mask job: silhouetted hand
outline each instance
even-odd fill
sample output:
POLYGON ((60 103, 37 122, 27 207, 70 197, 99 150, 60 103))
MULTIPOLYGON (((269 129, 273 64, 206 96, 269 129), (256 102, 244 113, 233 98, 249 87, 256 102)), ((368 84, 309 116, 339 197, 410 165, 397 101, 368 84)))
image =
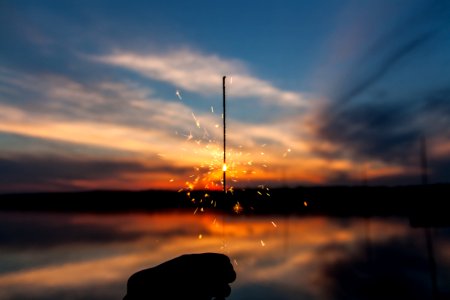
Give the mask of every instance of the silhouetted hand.
POLYGON ((183 255, 163 263, 155 267, 143 270, 134 274, 129 278, 127 286, 127 294, 123 300, 132 300, 174 299, 210 300, 213 296, 217 299, 223 299, 231 294, 231 289, 228 284, 235 280, 236 274, 230 261, 226 255, 215 253, 205 253, 201 254, 195 254, 183 255))

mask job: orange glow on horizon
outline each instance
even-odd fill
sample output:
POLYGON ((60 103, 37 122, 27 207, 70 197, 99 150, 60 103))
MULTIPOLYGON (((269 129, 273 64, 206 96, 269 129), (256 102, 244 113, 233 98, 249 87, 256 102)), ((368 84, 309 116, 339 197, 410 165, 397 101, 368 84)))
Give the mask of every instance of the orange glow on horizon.
MULTIPOLYGON (((219 116, 198 114, 184 117, 191 127, 187 127, 183 132, 166 136, 163 131, 129 127, 122 125, 70 120, 54 120, 40 116, 30 117, 29 113, 10 106, 0 105, 3 121, 0 125, 1 131, 54 141, 58 141, 120 151, 126 151, 129 159, 122 158, 123 161, 132 161, 146 168, 157 170, 147 172, 143 171, 135 172, 125 170, 115 178, 89 179, 74 179, 67 182, 81 189, 162 189, 177 190, 181 188, 203 190, 222 190, 222 172, 227 172, 229 187, 255 187, 260 184, 277 184, 282 185, 287 182, 301 184, 326 184, 334 173, 344 173, 355 182, 360 180, 360 162, 349 159, 332 159, 320 157, 311 151, 317 148, 335 149, 336 145, 313 140, 309 140, 293 143, 290 133, 282 128, 271 127, 264 125, 255 125, 237 135, 235 130, 230 132, 229 139, 230 146, 227 152, 228 163, 224 166, 222 147, 215 137, 221 136, 221 129, 214 127, 219 116), (255 138, 273 139, 282 145, 268 144, 257 144, 251 141, 255 138), (175 169, 185 170, 180 173, 175 169)), ((375 161, 367 161, 366 175, 369 180, 383 177, 417 173, 416 169, 382 163, 375 161)), ((435 151, 438 155, 448 149, 448 143, 435 151)), ((86 161, 98 159, 93 156, 80 158, 86 161)), ((246 126, 236 122, 229 127, 246 126)))

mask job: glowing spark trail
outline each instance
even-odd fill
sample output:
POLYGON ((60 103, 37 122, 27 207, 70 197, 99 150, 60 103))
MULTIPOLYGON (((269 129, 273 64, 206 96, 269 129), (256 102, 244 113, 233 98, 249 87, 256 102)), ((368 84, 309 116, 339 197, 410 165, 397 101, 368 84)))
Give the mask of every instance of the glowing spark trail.
POLYGON ((193 112, 192 111, 192 116, 195 122, 197 127, 200 128, 200 124, 199 120, 198 120, 193 112))
MULTIPOLYGON (((182 152, 192 152, 201 160, 197 166, 193 168, 193 172, 188 175, 184 188, 179 190, 179 192, 186 192, 187 199, 197 206, 193 214, 203 213, 207 207, 217 207, 217 202, 213 195, 207 194, 211 190, 222 190, 221 197, 225 203, 234 193, 233 183, 238 183, 237 176, 251 176, 264 169, 270 168, 266 159, 268 152, 257 151, 253 157, 251 152, 245 152, 242 145, 239 145, 238 150, 231 149, 227 149, 226 133, 226 83, 227 77, 223 75, 223 111, 221 115, 216 115, 217 111, 213 106, 210 106, 210 111, 216 118, 214 123, 210 124, 216 128, 223 126, 223 145, 220 145, 220 140, 215 139, 215 134, 210 134, 207 128, 208 120, 203 124, 194 112, 190 112, 193 122, 191 130, 187 128, 186 133, 176 133, 180 138, 184 137, 186 142, 193 144, 192 151, 190 147, 181 147, 182 152), (222 118, 222 125, 217 118, 222 118)), ((262 197, 270 197, 269 188, 259 184, 257 194, 262 197)), ((245 209, 243 205, 235 201, 233 208, 235 213, 242 213, 245 209)), ((267 144, 262 144, 261 147, 268 151, 267 144)), ((175 182, 174 178, 168 178, 169 182, 175 182)), ((181 93, 177 90, 176 95, 181 97, 181 93)), ((231 85, 231 76, 227 80, 231 85)), ((291 151, 288 148, 286 153, 291 151)))
POLYGON ((181 94, 179 90, 176 90, 176 93, 175 93, 179 100, 182 100, 181 94))
POLYGON ((236 214, 240 214, 243 211, 243 207, 241 206, 239 202, 235 202, 237 203, 233 206, 233 210, 236 214))

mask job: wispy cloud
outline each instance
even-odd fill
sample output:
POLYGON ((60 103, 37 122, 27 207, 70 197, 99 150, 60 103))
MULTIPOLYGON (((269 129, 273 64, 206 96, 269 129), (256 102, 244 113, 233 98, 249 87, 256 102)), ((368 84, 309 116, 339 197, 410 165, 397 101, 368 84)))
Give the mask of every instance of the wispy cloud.
MULTIPOLYGON (((86 167, 93 166, 100 161, 110 166, 120 166, 114 177, 122 181, 121 187, 168 186, 169 180, 174 180, 173 186, 185 184, 179 173, 215 160, 219 165, 222 132, 220 112, 197 112, 179 99, 167 100, 156 97, 151 89, 134 84, 109 81, 83 83, 67 77, 53 75, 37 76, 3 69, 1 75, 6 92, 0 95, 0 132, 32 138, 34 146, 41 141, 66 145, 55 154, 62 159, 48 159, 55 156, 54 151, 40 151, 36 153, 9 147, 0 153, 5 162, 14 163, 16 175, 26 176, 26 172, 20 173, 27 166, 32 167, 40 163, 41 177, 55 186, 92 188, 117 184, 102 175, 86 179, 84 171, 77 167, 77 161, 86 160, 86 167), (59 172, 45 166, 45 162, 58 165, 69 172, 59 172), (68 147, 86 149, 76 155, 71 151, 66 151, 68 147), (104 149, 105 155, 98 156, 99 152, 94 149, 104 149), (14 101, 15 97, 20 97, 21 103, 14 101), (41 156, 32 158, 29 154, 41 156)), ((297 152, 296 132, 289 130, 293 122, 275 121, 264 124, 243 122, 230 118, 231 130, 229 136, 230 151, 244 153, 233 157, 235 162, 244 165, 251 164, 247 169, 257 173, 250 179, 261 181, 275 171, 267 167, 286 163, 282 155, 289 148, 297 152), (261 144, 268 144, 263 150, 261 144)), ((31 186, 33 179, 21 178, 15 183, 31 186)), ((301 151, 296 153, 304 153, 304 144, 301 151)), ((275 172, 271 177, 276 178, 275 172)))
POLYGON ((241 62, 237 60, 227 59, 222 58, 216 55, 206 55, 190 50, 184 49, 158 54, 141 54, 130 52, 120 52, 107 55, 92 57, 93 60, 131 70, 151 79, 167 82, 177 87, 180 87, 186 90, 204 95, 217 94, 221 92, 221 82, 223 74, 233 76, 233 95, 239 97, 247 97, 256 98, 264 103, 297 106, 304 105, 304 98, 300 93, 289 91, 285 91, 276 87, 268 81, 261 79, 250 74, 247 67, 241 62))

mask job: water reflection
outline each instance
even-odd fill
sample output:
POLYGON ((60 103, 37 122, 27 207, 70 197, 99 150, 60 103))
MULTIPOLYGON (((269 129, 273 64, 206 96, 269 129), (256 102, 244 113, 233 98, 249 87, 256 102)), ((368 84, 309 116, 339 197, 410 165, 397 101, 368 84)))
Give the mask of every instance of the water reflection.
MULTIPOLYGON (((127 278, 135 271, 152 266, 185 253, 210 252, 223 252, 231 258, 238 276, 229 299, 431 299, 431 285, 426 244, 421 228, 410 228, 408 220, 396 219, 337 219, 322 217, 230 217, 174 212, 172 213, 99 215, 83 214, 20 214, 0 213, 0 299, 121 299, 125 293, 127 278)), ((432 232, 437 270, 437 284, 442 297, 446 299, 450 296, 450 230, 441 228, 432 232)))

